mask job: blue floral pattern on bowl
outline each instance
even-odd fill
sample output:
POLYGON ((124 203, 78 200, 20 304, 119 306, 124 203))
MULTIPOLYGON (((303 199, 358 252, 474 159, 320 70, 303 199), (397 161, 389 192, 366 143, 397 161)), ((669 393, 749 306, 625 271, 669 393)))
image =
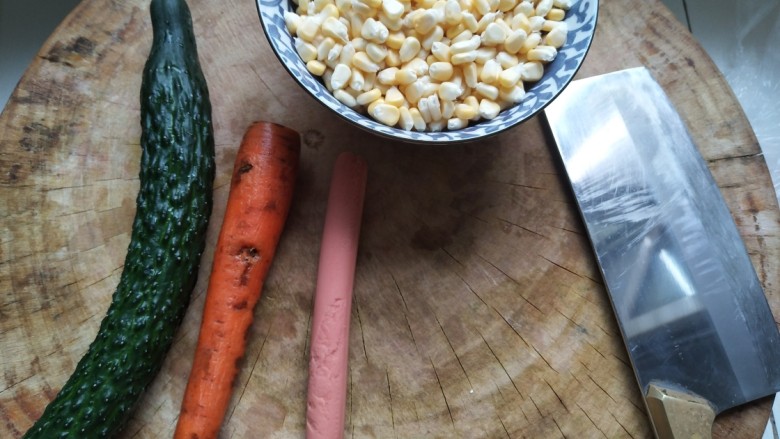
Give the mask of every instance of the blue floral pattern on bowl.
POLYGON ((595 29, 598 12, 598 0, 578 0, 565 16, 569 31, 566 44, 560 49, 554 61, 546 66, 542 79, 528 88, 522 101, 513 107, 505 110, 492 120, 484 120, 459 130, 435 132, 408 131, 384 125, 345 106, 334 97, 319 80, 310 73, 294 48, 293 39, 285 25, 284 12, 292 10, 289 0, 256 0, 260 21, 269 43, 282 64, 299 84, 319 101, 353 124, 379 135, 412 143, 446 144, 472 141, 499 133, 531 118, 545 108, 570 82, 580 67, 590 47, 595 29))

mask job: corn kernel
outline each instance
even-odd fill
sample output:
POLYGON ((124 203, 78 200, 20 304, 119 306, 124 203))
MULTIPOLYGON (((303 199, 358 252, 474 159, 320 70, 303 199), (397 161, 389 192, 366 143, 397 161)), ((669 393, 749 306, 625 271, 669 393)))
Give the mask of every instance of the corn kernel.
POLYGON ((352 65, 361 70, 365 72, 376 72, 380 69, 379 65, 371 61, 365 52, 357 52, 354 56, 352 60, 352 65))
POLYGON ((464 41, 460 41, 453 43, 450 47, 450 51, 451 55, 454 55, 462 53, 470 52, 474 51, 479 48, 481 40, 480 36, 473 36, 469 39, 464 41))
POLYGON ((498 98, 499 94, 498 88, 494 86, 479 82, 475 88, 475 91, 480 95, 490 100, 494 101, 498 98))
POLYGON ((358 69, 351 69, 351 77, 350 79, 349 88, 358 91, 364 91, 365 87, 365 77, 363 73, 358 69))
POLYGON ((440 120, 432 121, 428 126, 428 130, 431 132, 438 132, 443 130, 446 126, 446 121, 442 119, 440 120))
POLYGON ((391 85, 396 85, 397 83, 396 79, 396 75, 399 70, 397 67, 390 67, 377 72, 377 80, 380 84, 391 85))
POLYGON ((444 8, 445 14, 445 20, 446 24, 450 26, 454 26, 460 23, 462 19, 462 9, 460 5, 457 0, 447 0, 444 8))
POLYGON ((518 4, 518 6, 514 10, 514 14, 522 14, 528 17, 534 15, 535 11, 534 4, 527 0, 524 0, 518 4))
POLYGON ((499 98, 511 104, 515 104, 521 102, 525 95, 525 91, 521 84, 513 86, 507 89, 503 88, 500 89, 499 98))
POLYGON ((454 42, 460 41, 471 38, 472 35, 471 32, 466 29, 464 24, 461 23, 455 26, 445 29, 445 36, 451 40, 451 43, 454 42), (468 31, 467 37, 461 36, 468 31))
POLYGON ((464 100, 464 103, 470 105, 474 110, 478 112, 479 106, 479 101, 476 96, 472 95, 468 95, 464 100))
POLYGON ((372 42, 367 44, 366 49, 366 53, 371 60, 376 63, 379 63, 383 61, 387 55, 387 48, 381 45, 372 42))
POLYGON ((486 30, 487 26, 495 22, 497 17, 497 13, 493 12, 489 12, 489 13, 482 16, 478 22, 476 31, 473 33, 481 34, 486 30))
POLYGON ((525 14, 519 13, 521 14, 515 14, 510 21, 510 27, 514 30, 523 30, 526 34, 531 32, 531 26, 530 22, 528 18, 525 14))
POLYGON ((441 103, 441 111, 442 119, 450 119, 454 113, 454 109, 455 105, 453 101, 440 101, 441 103))
POLYGON ((422 13, 416 16, 413 21, 413 25, 414 29, 417 33, 421 35, 425 35, 429 33, 435 27, 437 23, 436 16, 431 10, 427 10, 422 13))
POLYGON ((404 94, 408 102, 412 104, 416 104, 423 97, 423 93, 425 89, 426 84, 419 79, 412 83, 407 86, 404 91, 404 94))
POLYGON ((404 11, 404 5, 397 0, 382 0, 382 10, 386 16, 392 19, 397 19, 401 17, 404 11))
POLYGON ((440 85, 441 84, 433 82, 435 83, 427 82, 423 90, 423 95, 424 97, 428 97, 434 94, 438 93, 439 87, 440 89, 440 85))
POLYGON ((468 63, 472 63, 476 59, 477 55, 476 49, 475 51, 453 54, 450 61, 452 65, 459 65, 468 63))
POLYGON ((474 5, 476 9, 477 12, 482 15, 488 14, 491 10, 490 3, 486 0, 474 0, 474 5))
POLYGON ((284 13, 284 18, 285 24, 288 30, 291 35, 295 35, 297 32, 297 27, 301 21, 301 17, 296 13, 288 11, 284 13))
POLYGON ((475 62, 481 65, 485 64, 488 60, 495 59, 498 50, 494 47, 481 47, 475 51, 476 56, 475 57, 475 62))
MULTIPOLYGON (((365 72, 364 74, 363 72, 364 81, 364 85, 362 89, 363 91, 367 91, 371 90, 375 86, 377 82, 376 77, 377 73, 375 72, 365 72)), ((356 70, 358 69, 353 69, 356 70)))
POLYGON ((521 72, 521 80, 526 81, 532 82, 540 80, 543 74, 543 65, 539 62, 528 62, 523 64, 523 68, 521 72))
POLYGON ((330 50, 326 56, 325 60, 328 65, 332 67, 332 63, 334 66, 339 60, 343 46, 339 44, 335 44, 330 50))
POLYGON ((531 61, 550 62, 554 60, 557 55, 557 51, 553 46, 549 46, 540 45, 527 52, 527 59, 531 61))
POLYGON ((400 58, 403 63, 407 62, 415 58, 419 53, 421 48, 421 44, 419 40, 412 36, 408 36, 404 41, 399 51, 400 58))
POLYGON ((468 63, 464 65, 462 69, 463 73, 463 77, 465 81, 467 86, 472 88, 476 87, 478 80, 478 73, 476 64, 472 62, 473 63, 468 63))
POLYGON ((498 6, 498 10, 502 12, 508 12, 512 10, 516 7, 517 3, 517 0, 500 0, 498 6))
POLYGON ((481 99, 479 107, 479 114, 482 118, 490 120, 495 118, 501 110, 500 106, 496 102, 486 99, 481 99))
POLYGON ((429 103, 427 97, 420 99, 417 103, 417 108, 426 124, 429 124, 432 120, 431 115, 429 109, 429 103))
POLYGON ((573 4, 576 0, 554 0, 553 3, 554 6, 561 9, 566 10, 570 9, 573 4))
POLYGON ((323 63, 315 59, 307 62, 306 66, 308 71, 314 75, 321 76, 325 73, 326 69, 326 65, 323 63))
POLYGON ((477 111, 471 106, 467 104, 462 103, 460 104, 456 104, 454 113, 457 118, 465 120, 469 120, 473 119, 479 115, 478 111, 477 111))
POLYGON ((357 96, 356 101, 359 105, 365 106, 381 98, 382 94, 380 90, 376 88, 362 93, 357 96))
POLYGON ((430 51, 433 43, 438 42, 442 40, 444 36, 444 31, 440 26, 436 26, 421 42, 421 46, 427 51, 430 51))
POLYGON ((307 42, 300 38, 294 38, 295 49, 303 61, 307 63, 317 58, 317 48, 313 45, 307 42))
POLYGON ((545 22, 547 21, 544 17, 540 16, 531 16, 533 17, 529 17, 529 21, 531 29, 531 32, 539 32, 541 31, 543 27, 545 22))
POLYGON ((486 61, 479 76, 482 82, 489 84, 492 84, 498 81, 500 75, 503 70, 500 65, 495 59, 490 59, 486 61))
POLYGON ((427 74, 429 67, 426 61, 419 58, 414 58, 405 64, 402 68, 407 68, 415 71, 419 78, 427 74))
POLYGON ((424 131, 426 128, 426 123, 423 118, 421 114, 417 108, 409 108, 409 112, 412 118, 413 124, 413 128, 418 131, 424 131))
POLYGON ((504 42, 507 36, 504 28, 500 25, 496 23, 491 23, 487 25, 485 30, 481 36, 481 41, 483 45, 494 46, 500 44, 504 42))
POLYGON ((444 101, 453 101, 459 97, 463 93, 463 89, 455 83, 451 82, 444 82, 439 86, 438 93, 439 97, 444 101))
POLYGON ((343 44, 346 44, 349 40, 349 35, 347 27, 342 22, 337 19, 332 17, 327 17, 322 24, 322 34, 333 39, 334 40, 343 44))
POLYGON ((348 65, 352 65, 352 60, 356 52, 354 47, 351 42, 346 44, 345 44, 341 51, 339 58, 339 62, 348 65))
POLYGON ((520 63, 518 57, 502 51, 497 54, 495 59, 500 65, 503 69, 507 69, 520 63))
POLYGON ((323 62, 327 60, 327 56, 331 49, 335 46, 336 42, 332 38, 328 37, 322 40, 317 46, 317 59, 323 62))
POLYGON ((556 21, 562 21, 565 17, 565 11, 561 9, 557 8, 552 8, 548 14, 546 16, 547 20, 556 21))
POLYGON ((393 86, 386 91, 384 99, 386 103, 398 107, 400 107, 406 102, 404 96, 397 87, 393 86))
POLYGON ((393 50, 388 50, 387 55, 385 58, 385 62, 386 66, 391 67, 397 67, 401 66, 402 63, 400 59, 400 56, 397 51, 393 50))
POLYGON ((302 39, 309 42, 313 41, 315 37, 319 34, 320 28, 320 21, 317 17, 305 16, 301 20, 297 27, 296 32, 297 36, 302 39))
POLYGON ((428 110, 431 116, 432 121, 437 121, 442 119, 441 103, 438 97, 435 93, 427 98, 428 102, 428 110))
POLYGON ((509 88, 514 86, 520 81, 523 68, 523 64, 518 64, 516 65, 504 70, 500 73, 498 82, 501 87, 505 88, 509 88))
POLYGON ((352 75, 351 69, 346 65, 342 64, 338 64, 334 70, 330 80, 331 90, 338 90, 345 87, 352 75))
POLYGON ((388 48, 395 50, 399 50, 401 47, 406 37, 403 32, 393 32, 389 34, 388 38, 385 42, 388 48))
POLYGON ((450 130, 456 130, 464 128, 468 125, 468 121, 467 119, 455 118, 451 118, 447 120, 447 129, 450 130))
POLYGON ((466 28, 468 30, 473 33, 477 32, 478 26, 478 22, 476 18, 473 14, 464 11, 461 15, 462 15, 462 22, 466 28))
MULTIPOLYGON (((354 44, 354 39, 361 38, 362 29, 364 25, 364 21, 363 16, 361 13, 354 9, 354 5, 352 10, 356 13, 349 14, 349 21, 350 25, 348 27, 350 31, 350 35, 354 44)), ((370 15, 370 10, 364 15, 370 15)))
POLYGON ((567 30, 562 27, 556 27, 547 33, 544 39, 544 44, 553 47, 557 49, 561 47, 565 44, 568 34, 567 30))
POLYGON ((565 31, 568 31, 568 26, 567 22, 563 21, 559 21, 545 20, 545 21, 542 27, 542 31, 549 32, 556 28, 561 28, 565 31))
POLYGON ((351 43, 354 47, 356 51, 356 52, 365 51, 367 46, 368 42, 366 39, 360 38, 353 38, 351 42, 351 43))
POLYGON ((450 58, 450 49, 448 45, 444 43, 440 42, 434 42, 431 47, 431 52, 434 57, 439 61, 448 62, 450 58))
POLYGON ((553 0, 539 0, 536 7, 535 12, 535 16, 545 17, 550 12, 553 7, 553 0))
POLYGON ((386 26, 382 23, 373 19, 374 18, 368 18, 364 23, 361 31, 361 35, 364 39, 380 43, 384 43, 389 36, 389 31, 386 26))
POLYGON ((527 54, 531 50, 535 48, 541 41, 541 36, 539 32, 534 32, 527 37, 525 41, 520 48, 519 53, 523 54, 527 54))
POLYGON ((410 69, 404 68, 396 71, 395 83, 399 85, 407 85, 413 83, 417 79, 417 75, 415 71, 410 69))
POLYGON ((357 107, 357 103, 354 97, 350 94, 343 90, 339 89, 333 93, 334 97, 348 107, 353 108, 357 107))
POLYGON ((401 129, 408 131, 412 130, 414 127, 414 120, 409 108, 403 107, 399 108, 399 120, 398 124, 401 129))
POLYGON ((394 32, 403 31, 403 21, 399 18, 392 18, 388 17, 383 13, 379 13, 378 17, 380 22, 387 28, 390 33, 394 32))
POLYGON ((432 79, 443 82, 448 80, 452 77, 453 73, 453 67, 451 63, 445 62, 435 62, 430 65, 429 70, 429 74, 432 79))
POLYGON ((374 109, 379 105, 385 104, 385 102, 383 98, 379 98, 370 103, 367 107, 366 110, 369 115, 373 115, 374 109))

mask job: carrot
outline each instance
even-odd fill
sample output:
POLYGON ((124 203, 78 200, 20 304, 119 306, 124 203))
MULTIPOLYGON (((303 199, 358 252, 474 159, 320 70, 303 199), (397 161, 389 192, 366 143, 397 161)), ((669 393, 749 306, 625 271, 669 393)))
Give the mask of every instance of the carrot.
POLYGON ((263 284, 271 263, 291 205, 300 152, 300 138, 297 132, 283 126, 264 122, 255 122, 248 129, 240 145, 235 162, 227 205, 215 252, 194 359, 174 436, 175 439, 216 438, 221 427, 233 390, 232 384, 239 371, 238 362, 244 355, 246 346, 245 337, 253 319, 254 308, 261 295, 263 284))

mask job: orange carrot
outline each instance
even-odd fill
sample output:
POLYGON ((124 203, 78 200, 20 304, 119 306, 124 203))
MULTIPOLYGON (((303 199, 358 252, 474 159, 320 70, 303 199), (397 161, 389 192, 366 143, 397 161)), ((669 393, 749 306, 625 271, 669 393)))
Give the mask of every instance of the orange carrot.
POLYGON ((227 205, 215 252, 194 360, 174 436, 175 439, 216 438, 220 429, 232 394, 233 382, 239 371, 237 363, 243 356, 246 348, 245 337, 253 319, 254 308, 261 295, 263 284, 271 263, 290 208, 300 153, 300 137, 295 131, 279 125, 263 122, 254 122, 247 131, 237 153, 227 205))

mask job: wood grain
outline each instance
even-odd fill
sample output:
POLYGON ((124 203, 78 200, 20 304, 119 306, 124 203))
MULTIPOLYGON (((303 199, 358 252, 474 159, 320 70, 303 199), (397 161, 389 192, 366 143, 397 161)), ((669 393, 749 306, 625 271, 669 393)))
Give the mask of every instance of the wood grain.
MULTIPOLYGON (((234 155, 246 126, 259 118, 296 128, 303 136, 301 175, 289 222, 256 314, 247 353, 222 436, 226 437, 303 438, 309 328, 320 238, 332 162, 342 150, 352 150, 368 160, 369 176, 352 314, 346 437, 449 438, 650 438, 644 407, 582 225, 554 149, 537 118, 486 142, 442 148, 396 144, 356 129, 329 112, 301 90, 278 63, 263 35, 253 2, 190 0, 202 64, 211 90, 217 148, 215 207, 199 280, 186 319, 163 368, 126 429, 124 438, 171 437, 191 362, 214 243, 221 222, 234 155)), ((17 87, 0 119, 0 437, 20 437, 58 391, 93 338, 121 272, 138 188, 140 73, 152 40, 147 1, 84 0, 47 41, 17 87)), ((780 214, 760 149, 738 103, 712 62, 688 33, 657 0, 603 0, 595 40, 579 78, 645 64, 659 80, 688 125, 730 207, 776 316, 780 311, 780 214)), ((767 419, 770 398, 719 416, 714 433, 715 438, 758 438, 767 419)))

